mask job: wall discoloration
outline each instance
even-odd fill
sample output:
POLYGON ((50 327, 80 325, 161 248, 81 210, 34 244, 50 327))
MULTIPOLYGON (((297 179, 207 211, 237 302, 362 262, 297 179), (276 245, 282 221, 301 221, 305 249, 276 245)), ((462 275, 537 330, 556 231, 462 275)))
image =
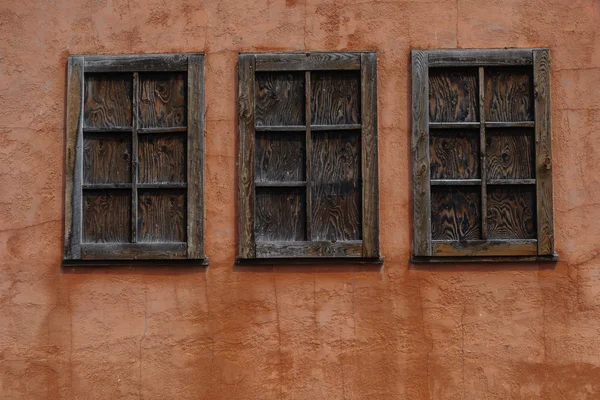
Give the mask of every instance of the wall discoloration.
POLYGON ((600 179, 596 172, 600 151, 600 6, 598 0, 548 1, 501 0, 493 5, 483 0, 402 1, 312 0, 235 1, 154 0, 53 2, 27 0, 0 4, 0 210, 0 399, 38 399, 175 398, 182 399, 503 398, 587 399, 600 397, 600 206, 600 179), (562 259, 554 268, 536 264, 415 266, 409 264, 412 223, 410 152, 410 48, 501 47, 551 47, 556 247, 562 259), (381 244, 386 261, 383 267, 345 265, 333 266, 235 267, 236 235, 237 157, 236 68, 238 51, 298 51, 368 49, 378 50, 381 244), (66 60, 71 53, 206 52, 206 249, 211 268, 132 268, 60 269, 62 242, 66 60))

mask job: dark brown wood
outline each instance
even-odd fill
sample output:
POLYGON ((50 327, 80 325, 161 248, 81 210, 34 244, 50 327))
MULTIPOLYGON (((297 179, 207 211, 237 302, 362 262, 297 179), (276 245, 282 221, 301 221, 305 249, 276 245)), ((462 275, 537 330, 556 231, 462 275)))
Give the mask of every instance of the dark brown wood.
POLYGON ((238 163, 239 169, 239 190, 238 197, 239 219, 238 231, 239 241, 238 258, 255 258, 254 219, 255 193, 254 189, 255 173, 254 175, 255 149, 254 113, 255 63, 255 56, 241 53, 238 60, 238 119, 239 141, 239 159, 238 163))
POLYGON ((477 186, 481 185, 481 179, 431 179, 430 182, 431 186, 466 186, 464 185, 473 186, 477 186))
POLYGON ((486 116, 483 110, 485 106, 485 89, 484 85, 485 77, 485 71, 483 67, 478 67, 478 95, 479 93, 478 100, 480 124, 480 138, 479 142, 480 152, 480 164, 482 184, 481 185, 481 231, 482 239, 486 240, 488 239, 487 218, 487 178, 488 180, 487 170, 488 162, 486 156, 487 151, 486 148, 486 125, 485 127, 486 116))
POLYGON ((380 257, 379 227, 379 197, 378 174, 378 157, 377 94, 377 54, 373 52, 361 54, 361 119, 362 123, 361 142, 362 200, 362 219, 363 257, 380 257))
POLYGON ((65 173, 66 177, 65 194, 65 233, 63 258, 67 260, 80 258, 82 214, 82 202, 81 187, 83 179, 83 134, 84 72, 84 57, 69 56, 68 63, 67 106, 66 117, 66 150, 65 173))
POLYGON ((189 186, 188 185, 187 183, 154 183, 150 184, 146 183, 139 183, 136 185, 138 189, 185 189, 189 186))
POLYGON ((431 122, 474 122, 478 120, 478 96, 477 73, 477 69, 434 69, 429 72, 429 118, 431 122))
POLYGON ((460 129, 475 129, 480 130, 480 122, 429 122, 429 129, 451 129, 455 130, 460 129))
POLYGON ((104 242, 109 243, 129 242, 131 235, 131 228, 130 224, 131 218, 131 191, 127 190, 107 190, 103 191, 89 190, 83 191, 83 222, 82 243, 104 242))
POLYGON ((289 258, 304 257, 362 257, 362 241, 340 241, 336 242, 324 241, 285 242, 271 242, 257 241, 256 248, 257 257, 285 257, 289 258))
POLYGON ((108 128, 131 127, 132 119, 132 74, 113 74, 109 75, 87 74, 86 71, 85 84, 84 117, 86 128, 108 128))
POLYGON ((256 182, 270 181, 301 181, 305 180, 305 164, 306 144, 304 132, 289 132, 285 134, 273 132, 259 132, 256 134, 255 165, 255 178, 256 182))
POLYGON ((308 182, 304 181, 283 181, 271 182, 261 181, 259 182, 255 182, 255 187, 259 188, 260 187, 306 187, 308 182))
POLYGON ((187 115, 188 126, 187 139, 187 180, 188 184, 187 193, 187 256, 191 259, 204 259, 204 138, 205 114, 204 91, 204 56, 200 54, 191 54, 189 57, 187 83, 188 84, 187 115))
POLYGON ((137 131, 138 134, 147 134, 168 133, 168 134, 175 133, 184 133, 188 131, 188 127, 163 127, 161 128, 138 128, 137 131))
POLYGON ((186 196, 185 191, 174 189, 165 189, 161 190, 138 190, 138 218, 137 222, 138 238, 138 242, 185 242, 187 230, 186 211, 186 196))
POLYGON ((265 265, 313 265, 317 264, 338 265, 342 265, 342 267, 350 265, 370 265, 374 267, 381 266, 384 262, 384 257, 354 257, 350 258, 346 256, 342 256, 340 257, 299 257, 295 258, 283 257, 273 257, 248 259, 236 258, 236 265, 242 266, 265 265))
POLYGON ((535 239, 537 235, 536 228, 535 201, 535 190, 533 186, 489 186, 487 196, 487 221, 488 237, 491 239, 535 239))
POLYGON ((312 131, 318 131, 329 130, 327 131, 336 130, 361 130, 363 125, 359 124, 339 124, 337 125, 312 125, 310 126, 312 131))
POLYGON ((537 240, 487 240, 465 241, 442 241, 434 240, 432 244, 434 256, 448 256, 452 257, 459 256, 513 256, 518 255, 525 256, 537 255, 537 240))
POLYGON ((131 189, 133 184, 129 183, 97 183, 95 184, 82 184, 81 186, 84 190, 88 189, 92 190, 96 189, 100 190, 113 189, 131 189))
POLYGON ((255 236, 257 241, 302 241, 306 240, 306 213, 305 188, 257 188, 255 200, 255 236))
POLYGON ((530 179, 535 177, 534 164, 535 144, 533 140, 533 130, 516 129, 488 130, 486 138, 487 179, 530 179))
POLYGON ((489 256, 463 257, 459 256, 453 257, 422 257, 412 256, 409 261, 416 264, 421 263, 453 263, 457 264, 472 263, 554 263, 560 260, 559 259, 558 254, 546 256, 489 256))
POLYGON ((533 185, 536 183, 536 179, 488 179, 487 183, 489 184, 487 185, 533 185))
POLYGON ((87 127, 83 127, 83 132, 89 136, 96 134, 105 135, 111 133, 131 133, 133 129, 132 127, 117 127, 99 128, 87 127))
POLYGON ((472 49, 460 50, 456 50, 438 50, 426 51, 428 58, 429 66, 434 67, 476 66, 499 66, 522 65, 533 65, 532 49, 472 49))
POLYGON ((360 124, 361 104, 360 105, 361 88, 360 73, 352 71, 327 71, 323 72, 311 72, 311 94, 310 98, 311 108, 311 125, 327 125, 360 124))
POLYGON ((431 256, 431 211, 430 188, 430 169, 429 147, 429 87, 427 53, 423 51, 412 51, 412 145, 413 167, 414 221, 413 234, 413 253, 418 256, 431 256))
POLYGON ((500 68, 487 68, 485 76, 485 112, 486 120, 494 122, 515 121, 520 122, 533 120, 533 81, 531 68, 515 67, 504 67, 500 68))
POLYGON ((136 54, 134 55, 85 55, 85 66, 86 72, 138 72, 161 71, 187 71, 188 67, 188 54, 152 54, 142 55, 136 54))
POLYGON ((254 118, 256 126, 287 125, 305 125, 305 89, 304 74, 297 72, 266 72, 256 74, 255 99, 255 114, 254 118))
POLYGON ((479 152, 479 138, 471 133, 466 133, 459 131, 444 130, 430 135, 430 173, 431 179, 475 179, 480 177, 479 152))
POLYGON ((83 143, 83 182, 87 184, 106 183, 122 183, 131 182, 131 140, 130 135, 118 134, 100 134, 88 135, 84 134, 83 143))
POLYGON ((485 127, 488 128, 532 128, 536 125, 534 121, 510 121, 508 122, 485 122, 485 127))
POLYGON ((140 75, 140 89, 141 93, 140 104, 140 127, 144 128, 167 127, 180 127, 185 126, 187 121, 186 98, 187 85, 185 73, 151 73, 140 75))
POLYGON ((138 191, 137 186, 139 179, 139 151, 138 130, 141 124, 140 118, 141 98, 140 77, 138 72, 133 72, 133 104, 132 127, 132 135, 131 133, 133 151, 132 158, 132 178, 131 211, 131 218, 130 222, 131 226, 131 242, 136 243, 138 238, 137 232, 138 210, 138 191))
POLYGON ((309 183, 312 179, 311 162, 312 164, 312 128, 310 122, 312 119, 312 105, 311 94, 312 92, 311 71, 305 71, 305 117, 306 121, 305 140, 305 178, 307 182, 305 186, 306 194, 306 236, 307 240, 313 240, 313 230, 312 195, 312 187, 309 183))
POLYGON ((186 140, 186 136, 181 134, 154 134, 140 136, 138 140, 139 144, 138 158, 139 162, 138 174, 140 183, 177 183, 186 182, 186 166, 187 162, 186 140))
POLYGON ((431 218, 432 240, 452 240, 456 241, 481 239, 481 197, 480 188, 469 186, 462 187, 446 186, 435 186, 431 188, 431 218))
POLYGON ((333 241, 342 240, 357 240, 362 238, 362 220, 361 155, 361 147, 360 136, 355 132, 334 131, 314 133, 312 139, 311 166, 312 220, 312 239, 333 241))
POLYGON ((286 125, 288 126, 280 125, 274 125, 272 126, 256 126, 255 129, 258 132, 290 132, 288 131, 295 132, 304 132, 306 129, 306 125, 286 125))
POLYGON ((554 253, 554 237, 552 167, 551 120, 550 89, 550 67, 549 50, 534 50, 534 79, 535 101, 535 118, 536 124, 535 128, 536 150, 536 165, 537 223, 538 255, 550 255, 554 253))
POLYGON ((167 260, 176 259, 187 259, 186 248, 186 243, 86 243, 82 245, 81 253, 84 260, 156 260, 163 259, 167 260))
POLYGON ((256 71, 299 71, 312 70, 316 71, 321 70, 359 70, 361 66, 360 52, 341 52, 337 53, 329 52, 314 52, 310 53, 279 53, 273 54, 265 53, 256 55, 256 71))

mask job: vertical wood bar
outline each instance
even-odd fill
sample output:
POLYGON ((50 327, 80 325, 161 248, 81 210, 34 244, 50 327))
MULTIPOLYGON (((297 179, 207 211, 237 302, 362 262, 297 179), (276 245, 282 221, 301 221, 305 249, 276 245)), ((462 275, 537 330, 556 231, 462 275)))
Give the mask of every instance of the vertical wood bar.
POLYGON ((379 202, 378 179, 378 152, 377 129, 377 54, 372 52, 361 54, 361 122, 362 126, 361 133, 362 209, 363 257, 379 257, 380 253, 379 234, 379 202))
POLYGON ((432 256, 431 235, 431 209, 429 143, 429 94, 428 57, 426 51, 412 50, 412 108, 413 112, 412 133, 413 177, 414 237, 414 256, 432 256))
POLYGON ((187 136, 187 163, 188 167, 187 176, 187 255, 189 259, 199 259, 204 257, 204 166, 204 56, 200 54, 191 54, 188 59, 188 86, 187 91, 188 95, 187 102, 188 123, 187 136))
POLYGON ((479 67, 479 107, 480 129, 480 158, 481 180, 481 233, 483 241, 487 239, 487 174, 486 145, 485 122, 485 84, 484 67, 479 67))
POLYGON ((536 157, 537 225, 538 255, 554 255, 554 250, 553 202, 552 167, 551 131, 550 77, 549 73, 550 63, 548 49, 533 50, 534 70, 535 137, 536 143, 535 149, 536 157))
POLYGON ((65 232, 64 255, 65 260, 81 259, 82 203, 83 155, 83 107, 84 85, 84 57, 78 57, 69 57, 68 66, 67 106, 66 127, 66 179, 65 202, 65 232))
POLYGON ((248 54, 240 54, 238 64, 238 115, 239 137, 239 171, 240 187, 238 195, 239 211, 239 223, 238 227, 239 241, 238 254, 240 258, 254 258, 256 253, 254 234, 254 201, 255 197, 254 176, 254 157, 255 137, 254 122, 255 80, 255 56, 248 54))
POLYGON ((305 71, 305 104, 306 134, 305 150, 306 152, 306 185, 306 232, 308 242, 312 240, 312 198, 311 163, 312 140, 311 127, 311 120, 312 116, 311 111, 311 76, 310 71, 305 71))
POLYGON ((131 243, 137 243, 137 231, 138 197, 137 189, 138 177, 138 137, 137 130, 139 126, 140 89, 139 73, 135 72, 133 74, 133 111, 132 122, 132 155, 131 178, 132 183, 131 206, 132 207, 131 214, 131 243))

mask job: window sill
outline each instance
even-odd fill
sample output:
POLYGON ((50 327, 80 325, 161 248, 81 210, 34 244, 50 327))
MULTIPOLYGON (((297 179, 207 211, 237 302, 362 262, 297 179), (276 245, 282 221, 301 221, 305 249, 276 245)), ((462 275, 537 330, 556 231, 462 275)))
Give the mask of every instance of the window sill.
POLYGON ((111 260, 99 260, 95 259, 85 260, 62 260, 62 267, 91 267, 114 266, 121 266, 125 267, 134 266, 178 267, 183 266, 196 267, 201 266, 205 267, 209 266, 209 260, 206 258, 194 259, 152 259, 122 260, 113 259, 111 260))
POLYGON ((554 263, 559 261, 559 257, 557 253, 547 256, 459 256, 455 257, 449 256, 444 257, 436 256, 411 256, 410 261, 412 263, 487 263, 491 262, 504 263, 514 262, 549 263, 554 263))
POLYGON ((384 261, 384 257, 307 257, 305 258, 299 257, 297 258, 236 258, 236 265, 295 265, 318 264, 363 264, 382 265, 384 261))

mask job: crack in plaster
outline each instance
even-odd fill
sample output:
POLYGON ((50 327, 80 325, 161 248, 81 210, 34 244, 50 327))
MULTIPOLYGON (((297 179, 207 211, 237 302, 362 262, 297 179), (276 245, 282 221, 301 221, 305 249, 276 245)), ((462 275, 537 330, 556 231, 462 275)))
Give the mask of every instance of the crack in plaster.
POLYGON ((51 220, 45 221, 38 223, 21 227, 4 229, 0 230, 0 233, 15 231, 18 231, 43 225, 56 222, 60 222, 63 220, 59 219, 55 219, 51 220))

